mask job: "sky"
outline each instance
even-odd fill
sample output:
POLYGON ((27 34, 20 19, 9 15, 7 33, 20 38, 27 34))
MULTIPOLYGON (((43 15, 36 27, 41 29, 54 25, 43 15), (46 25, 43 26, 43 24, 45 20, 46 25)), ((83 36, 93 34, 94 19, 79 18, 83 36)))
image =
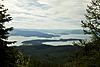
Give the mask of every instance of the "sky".
POLYGON ((89 0, 6 0, 2 2, 5 6, 5 7, 9 9, 8 12, 11 16, 14 19, 11 21, 12 22, 5 25, 8 27, 20 28, 27 29, 80 29, 81 27, 81 23, 80 21, 84 19, 84 16, 87 4, 91 1, 89 0))

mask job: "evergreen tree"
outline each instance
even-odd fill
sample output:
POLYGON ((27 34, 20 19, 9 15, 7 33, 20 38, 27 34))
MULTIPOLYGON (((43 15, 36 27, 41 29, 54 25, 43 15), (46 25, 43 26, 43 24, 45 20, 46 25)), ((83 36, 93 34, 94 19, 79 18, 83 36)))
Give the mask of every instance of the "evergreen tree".
POLYGON ((85 34, 93 35, 92 36, 92 41, 99 40, 100 40, 100 0, 92 0, 91 5, 86 6, 89 7, 85 10, 87 11, 86 16, 85 14, 86 20, 84 21, 82 21, 82 26, 84 29, 85 34))
POLYGON ((0 4, 0 48, 4 48, 7 47, 8 43, 9 44, 15 43, 13 42, 7 41, 7 40, 9 36, 8 34, 10 33, 8 32, 13 30, 13 27, 9 28, 7 28, 3 25, 6 25, 4 24, 12 20, 12 16, 11 18, 9 13, 8 15, 7 12, 8 9, 6 9, 3 7, 5 6, 0 4))
POLYGON ((27 67, 29 59, 27 57, 23 56, 23 54, 13 47, 8 47, 7 45, 14 43, 15 43, 15 41, 11 42, 12 41, 8 41, 9 34, 10 33, 8 32, 13 30, 13 27, 7 28, 6 26, 5 28, 5 23, 10 22, 12 20, 12 16, 11 18, 9 13, 8 15, 7 12, 8 9, 5 9, 4 5, 1 5, 1 2, 0 5, 0 67, 27 67))
POLYGON ((86 11, 87 13, 85 15, 85 20, 81 21, 84 33, 90 35, 91 35, 91 40, 80 40, 80 42, 81 43, 77 44, 74 45, 83 46, 85 51, 88 53, 89 50, 94 49, 99 49, 100 47, 100 0, 92 0, 90 5, 88 5, 86 11))
POLYGON ((87 6, 86 12, 87 12, 85 16, 87 18, 83 21, 82 22, 82 26, 85 34, 87 34, 91 35, 91 40, 80 40, 80 42, 79 43, 75 43, 75 45, 81 46, 79 47, 82 48, 80 51, 75 54, 74 59, 75 60, 73 60, 68 64, 66 64, 66 66, 71 67, 100 67, 100 0, 92 0, 90 5, 87 6))
POLYGON ((85 51, 88 53, 89 50, 95 49, 99 50, 100 48, 100 0, 92 0, 90 5, 86 6, 89 8, 86 9, 87 13, 85 14, 86 20, 82 21, 82 26, 84 30, 84 33, 87 34, 91 35, 91 40, 89 41, 82 40, 81 39, 80 44, 84 46, 85 51))

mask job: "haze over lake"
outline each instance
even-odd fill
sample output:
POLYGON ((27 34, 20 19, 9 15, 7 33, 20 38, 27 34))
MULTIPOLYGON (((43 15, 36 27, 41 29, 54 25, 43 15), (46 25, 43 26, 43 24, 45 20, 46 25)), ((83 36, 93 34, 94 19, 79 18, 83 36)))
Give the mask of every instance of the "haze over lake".
MULTIPOLYGON (((18 42, 12 45, 15 46, 19 46, 24 44, 22 43, 23 41, 38 40, 53 40, 68 39, 88 39, 89 38, 88 35, 84 35, 82 31, 80 30, 21 30, 17 29, 19 30, 15 30, 12 32, 11 33, 13 36, 10 37, 9 40, 17 41, 18 42)), ((60 41, 56 42, 44 42, 41 44, 51 45, 55 46, 64 45, 73 45, 71 44, 75 41, 69 41, 61 42, 63 41, 60 41)), ((29 45, 33 45, 31 44, 26 44, 29 45)))

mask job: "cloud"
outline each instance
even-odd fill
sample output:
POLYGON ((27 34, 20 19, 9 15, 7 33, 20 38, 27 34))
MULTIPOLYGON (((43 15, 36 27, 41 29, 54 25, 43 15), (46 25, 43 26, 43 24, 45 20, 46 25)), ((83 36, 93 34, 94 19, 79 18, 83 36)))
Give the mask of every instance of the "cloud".
POLYGON ((82 27, 80 26, 80 22, 84 17, 86 7, 87 3, 91 0, 80 0, 82 1, 78 0, 8 0, 10 1, 6 0, 3 2, 5 6, 9 9, 9 12, 13 18, 13 23, 7 24, 7 26, 14 26, 15 28, 19 28, 20 24, 21 26, 21 28, 30 28, 35 29, 33 28, 37 29, 35 28, 51 29, 55 28, 56 29, 61 29, 59 28, 63 29, 78 28, 82 27))

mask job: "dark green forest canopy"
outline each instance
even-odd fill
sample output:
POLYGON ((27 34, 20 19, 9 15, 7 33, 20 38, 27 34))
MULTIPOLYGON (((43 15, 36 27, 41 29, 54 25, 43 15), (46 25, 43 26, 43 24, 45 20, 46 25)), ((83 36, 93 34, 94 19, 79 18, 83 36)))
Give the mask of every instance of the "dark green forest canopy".
POLYGON ((27 66, 28 62, 28 58, 24 56, 23 55, 22 53, 17 50, 13 47, 8 47, 9 44, 15 43, 15 41, 11 42, 12 41, 8 41, 9 34, 10 33, 8 32, 13 30, 13 27, 7 28, 6 26, 5 28, 5 23, 7 23, 11 21, 12 19, 12 17, 10 17, 10 14, 7 14, 8 9, 5 8, 4 5, 3 6, 0 2, 0 67, 23 67, 27 66))

